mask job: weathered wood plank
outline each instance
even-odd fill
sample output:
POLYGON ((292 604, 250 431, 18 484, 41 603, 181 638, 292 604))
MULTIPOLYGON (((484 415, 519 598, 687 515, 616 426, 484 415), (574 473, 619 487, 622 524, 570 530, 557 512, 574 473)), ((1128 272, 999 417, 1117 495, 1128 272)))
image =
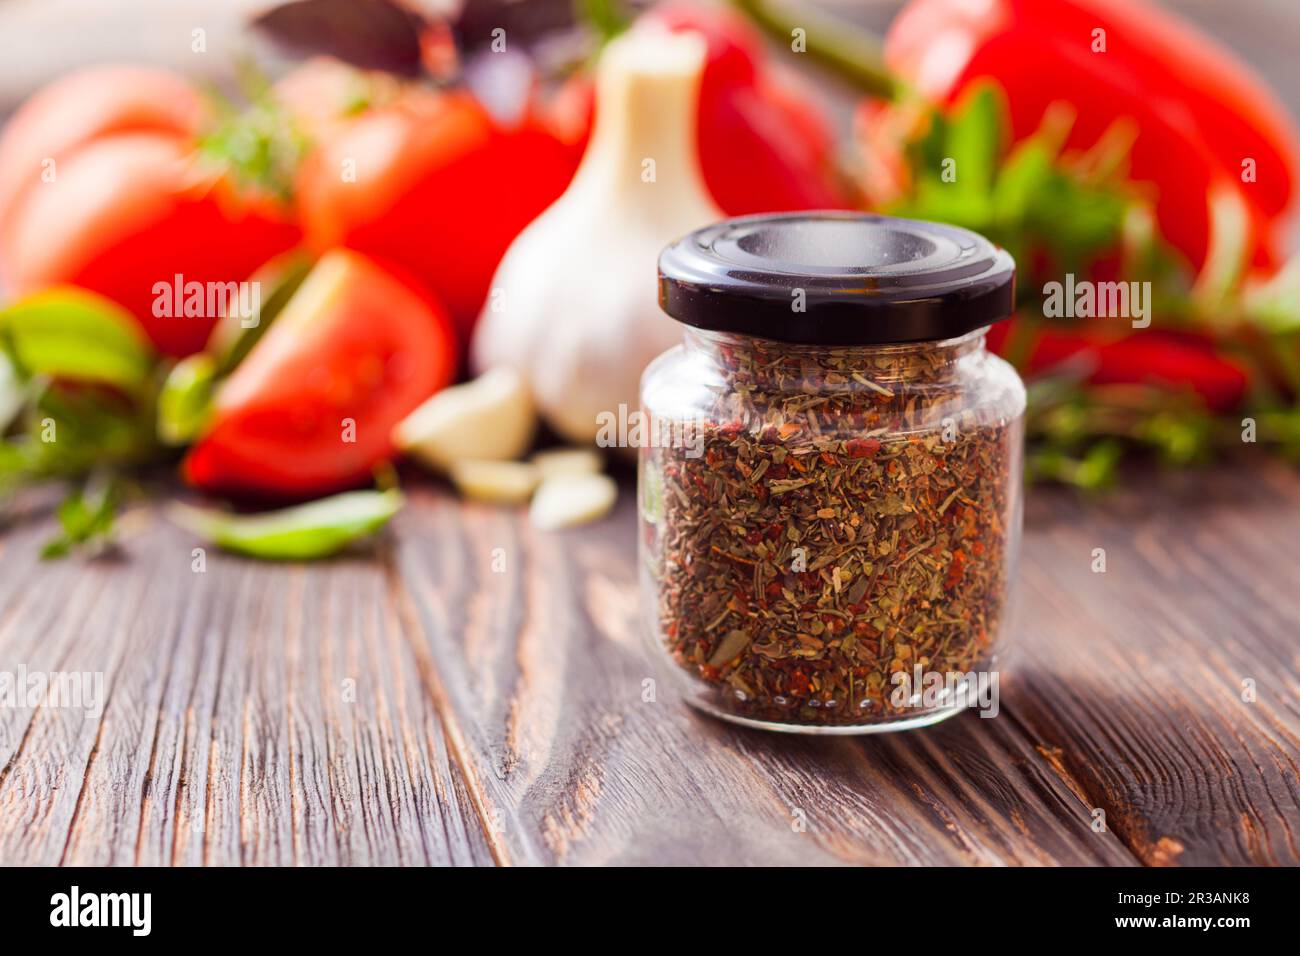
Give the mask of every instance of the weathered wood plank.
POLYGON ((410 629, 424 631, 426 667, 459 726, 491 817, 500 821, 501 853, 513 863, 1131 863, 1134 859, 1113 836, 1093 834, 1085 808, 1010 720, 983 721, 971 715, 930 731, 877 740, 805 740, 744 730, 694 714, 663 689, 654 702, 642 701, 643 681, 654 676, 638 637, 639 605, 635 588, 633 495, 624 493, 618 512, 600 526, 564 534, 537 534, 506 513, 456 503, 438 493, 416 495, 413 509, 396 528, 397 579, 409 601, 410 629))
POLYGON ((1286 467, 1261 460, 1254 465, 1182 477, 1138 475, 1116 496, 1085 504, 1059 492, 1037 495, 1024 565, 1026 639, 1022 679, 1013 712, 1060 771, 1076 781, 1090 805, 1104 809, 1109 826, 1147 865, 1297 864, 1300 860, 1300 526, 1300 479, 1286 467), (1093 572, 1093 548, 1105 548, 1106 573, 1093 572), (1243 699, 1246 680, 1254 681, 1254 700, 1243 699))
POLYGON ((109 699, 100 720, 66 708, 0 710, 0 860, 6 863, 149 864, 258 864, 491 863, 485 835, 400 629, 382 562, 367 554, 312 566, 264 565, 208 552, 203 573, 192 571, 192 541, 147 510, 137 513, 121 560, 38 563, 36 553, 49 525, 18 528, 4 538, 4 566, 18 571, 0 590, 11 604, 0 605, 0 669, 104 671, 109 699))
POLYGON ((0 862, 9 863, 808 863, 1179 863, 1296 861, 1298 728, 1296 543, 1300 525, 1300 484, 1291 470, 1268 464, 1255 474, 1225 470, 1171 482, 1139 476, 1131 491, 1095 502, 1041 489, 1031 497, 1019 646, 995 721, 968 715, 931 730, 871 739, 797 739, 738 729, 692 713, 661 684, 654 702, 642 700, 643 682, 655 676, 640 640, 631 494, 605 523, 565 534, 536 534, 513 512, 461 505, 439 488, 422 487, 378 551, 307 567, 258 564, 209 552, 204 574, 191 571, 191 541, 149 511, 135 514, 122 560, 39 563, 35 556, 51 522, 37 513, 0 535, 0 670, 104 670, 110 698, 100 721, 63 708, 0 708, 0 862), (1092 548, 1106 548, 1107 573, 1091 572, 1092 548), (1257 701, 1241 701, 1241 679, 1256 680, 1257 701), (1105 810, 1107 831, 1094 833, 1092 810, 1105 810))

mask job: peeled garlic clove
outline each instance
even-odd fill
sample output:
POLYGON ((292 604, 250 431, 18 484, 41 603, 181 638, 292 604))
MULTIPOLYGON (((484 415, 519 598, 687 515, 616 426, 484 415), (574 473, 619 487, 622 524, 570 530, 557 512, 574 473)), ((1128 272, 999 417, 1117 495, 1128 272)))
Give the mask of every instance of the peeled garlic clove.
POLYGON ((529 461, 537 468, 542 480, 553 477, 597 474, 602 471, 602 459, 600 454, 593 449, 573 447, 544 450, 533 455, 529 461))
POLYGON ((495 504, 517 504, 526 502, 537 486, 539 478, 538 472, 531 464, 511 461, 467 460, 454 463, 450 469, 450 477, 460 493, 469 499, 495 504))
POLYGON ((617 499, 617 484, 609 477, 602 474, 573 475, 547 478, 537 489, 530 510, 530 520, 536 528, 546 531, 569 527, 597 520, 609 512, 617 499))
POLYGON ((520 457, 531 445, 536 427, 536 417, 528 385, 514 368, 498 367, 469 382, 448 388, 435 394, 397 425, 394 431, 395 444, 435 470, 449 470, 459 460, 508 460, 520 457))

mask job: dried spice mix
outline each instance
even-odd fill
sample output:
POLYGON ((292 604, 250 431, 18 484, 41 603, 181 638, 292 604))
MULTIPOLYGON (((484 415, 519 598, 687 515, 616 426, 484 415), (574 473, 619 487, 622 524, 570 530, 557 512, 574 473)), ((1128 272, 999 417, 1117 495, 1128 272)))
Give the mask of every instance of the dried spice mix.
POLYGON ((1010 367, 984 350, 984 327, 1009 313, 1014 271, 1009 259, 978 236, 950 227, 845 213, 736 219, 696 233, 669 248, 661 259, 661 299, 667 312, 688 325, 684 343, 647 369, 641 400, 657 440, 641 450, 642 559, 652 638, 691 702, 720 716, 769 727, 817 732, 863 732, 929 723, 960 710, 961 702, 925 700, 911 691, 917 673, 967 674, 997 666, 1018 537, 1022 386, 1010 367))

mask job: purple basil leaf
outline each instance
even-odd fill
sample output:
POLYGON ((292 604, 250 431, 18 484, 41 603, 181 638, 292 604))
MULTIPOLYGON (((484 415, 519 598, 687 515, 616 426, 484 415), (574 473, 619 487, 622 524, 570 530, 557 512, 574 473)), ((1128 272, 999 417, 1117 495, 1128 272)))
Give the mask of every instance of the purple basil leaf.
POLYGON ((415 77, 422 72, 421 37, 439 19, 418 0, 292 0, 255 17, 252 25, 286 50, 299 55, 326 54, 365 69, 379 69, 415 77))

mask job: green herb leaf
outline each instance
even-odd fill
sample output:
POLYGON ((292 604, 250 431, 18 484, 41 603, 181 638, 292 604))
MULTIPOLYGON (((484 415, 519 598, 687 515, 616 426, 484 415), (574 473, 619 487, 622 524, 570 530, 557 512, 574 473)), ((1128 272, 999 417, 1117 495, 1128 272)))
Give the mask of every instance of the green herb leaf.
MULTIPOLYGON (((1074 116, 1064 108, 1048 109, 1040 130, 1016 144, 1007 156, 1002 154, 1006 125, 1004 98, 996 85, 989 81, 973 85, 951 114, 933 113, 925 132, 907 145, 908 164, 913 172, 912 192, 887 210, 897 215, 950 222, 982 233, 1009 251, 1026 269, 1029 251, 1044 251, 1054 271, 1082 271, 1096 255, 1120 245, 1127 213, 1135 198, 1117 172, 1122 166, 1127 142, 1117 135, 1103 138, 1095 153, 1071 159, 1060 154, 1074 116)), ((1021 285, 1022 301, 1033 299, 1036 284, 1029 275, 1021 285)))
POLYGON ((575 19, 589 25, 603 41, 610 40, 626 29, 630 22, 627 12, 618 0, 574 0, 575 19))
POLYGON ((42 559, 52 559, 65 556, 75 549, 93 548, 99 550, 107 549, 113 542, 114 521, 120 498, 120 487, 116 479, 111 479, 96 488, 79 488, 70 493, 57 508, 57 516, 61 526, 61 533, 46 543, 41 552, 42 559))
MULTIPOLYGON (((251 90, 252 100, 246 107, 240 108, 216 94, 210 97, 213 112, 219 119, 199 142, 199 153, 207 161, 228 172, 241 187, 265 191, 285 202, 292 201, 296 171, 310 144, 287 111, 272 96, 262 79, 263 88, 251 90)), ((246 79, 246 86, 254 85, 246 79)))
POLYGON ((32 383, 36 395, 26 412, 24 432, 7 443, 10 454, 5 457, 14 465, 7 470, 7 477, 16 482, 54 477, 80 477, 99 467, 133 466, 152 459, 158 450, 153 437, 154 415, 152 403, 147 397, 136 404, 113 390, 97 386, 72 385, 39 380, 32 383))
POLYGON ((398 490, 349 492, 281 510, 251 515, 240 515, 218 510, 196 508, 179 504, 173 506, 170 515, 175 523, 227 550, 252 557, 273 560, 309 560, 335 554, 352 542, 377 531, 401 508, 404 498, 398 490))
POLYGON ((1087 491, 1097 491, 1111 486, 1115 483, 1117 469, 1122 453, 1122 447, 1119 442, 1107 439, 1091 445, 1081 457, 1071 456, 1060 449, 1051 447, 1035 449, 1027 456, 1026 467, 1029 480, 1049 480, 1071 485, 1087 491))
POLYGON ((1002 146, 1003 126, 1003 109, 997 88, 990 84, 977 84, 966 93, 950 126, 947 137, 947 158, 953 160, 954 177, 952 183, 962 192, 983 195, 989 194, 996 175, 1002 146))
POLYGON ((137 395, 148 386, 155 358, 150 344, 130 314, 105 298, 71 287, 61 287, 34 294, 0 311, 0 337, 21 376, 37 375, 103 384, 137 395))

